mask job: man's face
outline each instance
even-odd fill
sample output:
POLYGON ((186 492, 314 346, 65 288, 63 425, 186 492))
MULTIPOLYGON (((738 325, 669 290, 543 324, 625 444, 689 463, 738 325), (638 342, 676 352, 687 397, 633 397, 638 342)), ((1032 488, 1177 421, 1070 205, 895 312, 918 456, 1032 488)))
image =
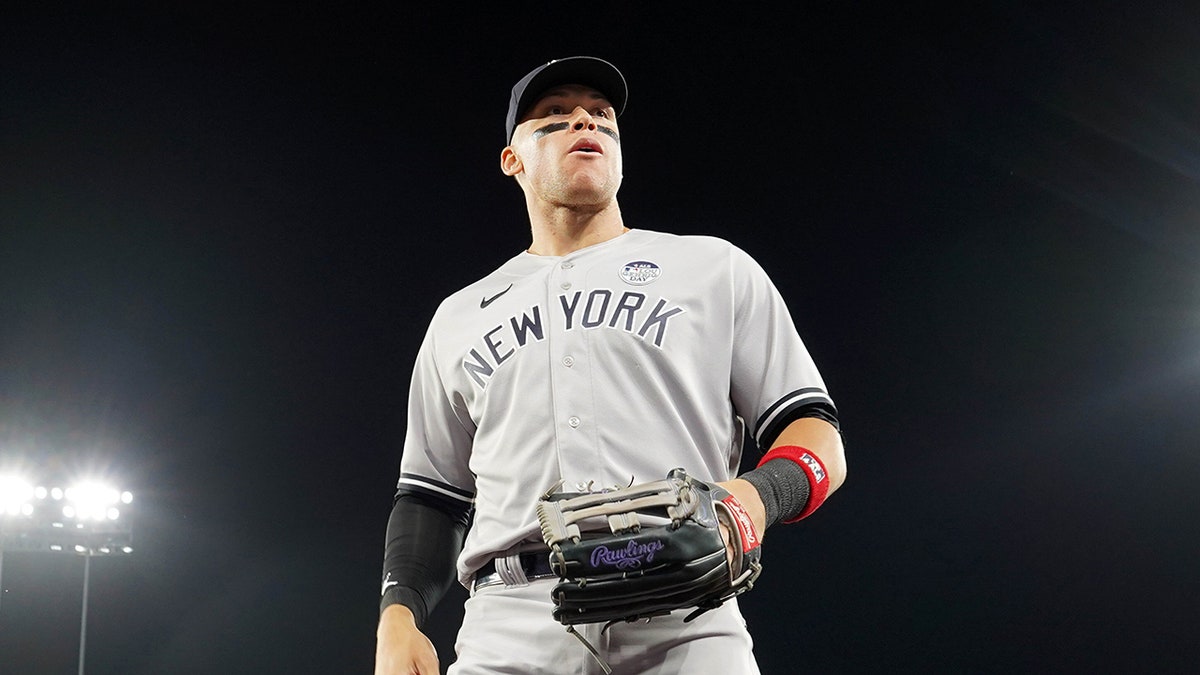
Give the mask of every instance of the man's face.
POLYGON ((614 199, 622 177, 622 160, 615 113, 610 102, 598 91, 581 85, 565 85, 549 90, 530 108, 514 131, 513 140, 502 156, 502 167, 509 175, 517 175, 523 186, 537 198, 557 206, 582 207, 604 207, 614 199))

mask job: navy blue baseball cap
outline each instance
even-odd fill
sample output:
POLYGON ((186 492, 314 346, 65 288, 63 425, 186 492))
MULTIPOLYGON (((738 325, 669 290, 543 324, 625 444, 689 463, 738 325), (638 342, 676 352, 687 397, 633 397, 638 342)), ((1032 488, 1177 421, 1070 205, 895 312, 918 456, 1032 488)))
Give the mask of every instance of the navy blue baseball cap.
POLYGON ((511 143, 514 130, 530 107, 550 88, 566 84, 577 84, 590 87, 602 93, 612 104, 618 116, 624 111, 628 93, 624 77, 614 65, 602 59, 586 56, 578 56, 553 60, 535 69, 526 75, 513 87, 506 122, 506 140, 511 143))

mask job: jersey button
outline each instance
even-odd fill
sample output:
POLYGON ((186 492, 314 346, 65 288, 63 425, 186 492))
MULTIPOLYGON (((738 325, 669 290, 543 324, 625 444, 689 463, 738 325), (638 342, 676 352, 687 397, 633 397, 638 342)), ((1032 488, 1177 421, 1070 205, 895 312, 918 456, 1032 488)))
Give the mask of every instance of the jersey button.
POLYGON ((569 282, 564 282, 560 284, 560 285, 563 290, 569 290, 571 287, 573 285, 569 282))
POLYGON ((570 261, 566 261, 561 264, 561 268, 567 270, 572 269, 575 265, 576 264, 570 261))
POLYGON ((572 367, 575 361, 573 357, 568 355, 563 357, 562 362, 564 366, 568 367, 572 367))
POLYGON ((575 416, 570 416, 567 421, 569 426, 573 428, 577 428, 581 422, 580 418, 575 416))

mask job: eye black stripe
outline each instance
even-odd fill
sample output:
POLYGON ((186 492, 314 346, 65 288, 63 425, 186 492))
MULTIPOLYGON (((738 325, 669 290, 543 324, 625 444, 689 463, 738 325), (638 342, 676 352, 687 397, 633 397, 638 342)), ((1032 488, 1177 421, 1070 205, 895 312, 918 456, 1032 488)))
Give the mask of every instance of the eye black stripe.
POLYGON ((532 132, 533 139, 536 140, 548 134, 559 131, 565 130, 569 127, 569 123, 565 122, 560 122, 556 123, 552 123, 539 128, 532 132))

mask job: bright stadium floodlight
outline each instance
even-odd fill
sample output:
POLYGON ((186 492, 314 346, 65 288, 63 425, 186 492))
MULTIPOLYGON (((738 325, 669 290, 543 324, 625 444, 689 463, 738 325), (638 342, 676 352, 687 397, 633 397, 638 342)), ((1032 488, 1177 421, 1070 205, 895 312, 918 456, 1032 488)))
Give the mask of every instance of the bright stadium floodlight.
POLYGON ((83 520, 102 521, 106 519, 115 520, 120 515, 116 505, 123 503, 123 495, 131 494, 127 492, 123 493, 105 485, 93 482, 85 482, 67 488, 64 492, 66 501, 72 506, 75 513, 74 517, 83 520))
POLYGON ((37 486, 20 476, 1 476, 0 481, 0 551, 47 552, 75 554, 87 556, 125 554, 133 540, 127 513, 133 501, 132 492, 118 490, 99 481, 82 481, 65 488, 57 486, 37 486))
POLYGON ((66 487, 35 485, 20 475, 0 475, 0 573, 3 568, 3 556, 6 551, 34 553, 77 555, 84 557, 83 601, 80 627, 79 674, 83 675, 91 557, 99 556, 128 555, 133 552, 131 523, 126 513, 133 501, 133 493, 115 489, 100 481, 82 481, 66 487))
POLYGON ((9 516, 18 515, 32 506, 31 502, 35 497, 34 487, 27 481, 19 476, 13 475, 2 475, 0 479, 0 513, 9 516))

